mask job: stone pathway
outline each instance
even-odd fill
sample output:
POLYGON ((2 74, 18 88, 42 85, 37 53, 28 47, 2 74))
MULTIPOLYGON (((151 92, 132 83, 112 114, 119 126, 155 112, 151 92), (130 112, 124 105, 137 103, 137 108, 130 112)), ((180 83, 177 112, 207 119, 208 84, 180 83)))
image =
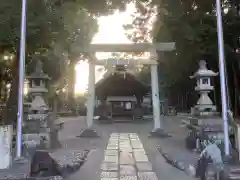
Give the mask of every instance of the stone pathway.
POLYGON ((158 180, 157 175, 153 172, 151 163, 148 160, 148 156, 147 156, 141 141, 136 133, 112 133, 109 140, 105 151, 103 163, 101 165, 101 180, 147 180, 149 179, 154 180, 158 180))

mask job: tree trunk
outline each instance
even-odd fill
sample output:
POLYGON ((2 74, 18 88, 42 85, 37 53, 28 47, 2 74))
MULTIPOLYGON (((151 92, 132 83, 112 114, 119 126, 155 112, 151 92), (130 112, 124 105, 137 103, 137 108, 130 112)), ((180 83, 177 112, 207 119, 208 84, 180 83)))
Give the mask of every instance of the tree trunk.
POLYGON ((6 82, 4 82, 3 89, 4 89, 4 93, 3 102, 5 102, 6 104, 8 97, 8 91, 6 86, 6 82))
POLYGON ((10 92, 9 97, 7 101, 6 106, 3 113, 3 123, 6 124, 14 124, 16 123, 17 115, 17 111, 18 97, 17 99, 18 91, 18 87, 19 73, 18 66, 19 64, 18 55, 15 60, 15 63, 13 67, 13 79, 11 83, 10 92))
POLYGON ((239 116, 239 103, 238 98, 239 100, 238 96, 239 98, 239 85, 238 81, 237 72, 234 65, 232 65, 233 75, 234 91, 234 114, 235 116, 239 116))
POLYGON ((2 98, 2 88, 3 86, 2 87, 3 83, 3 76, 1 71, 2 71, 0 68, 0 102, 2 98))

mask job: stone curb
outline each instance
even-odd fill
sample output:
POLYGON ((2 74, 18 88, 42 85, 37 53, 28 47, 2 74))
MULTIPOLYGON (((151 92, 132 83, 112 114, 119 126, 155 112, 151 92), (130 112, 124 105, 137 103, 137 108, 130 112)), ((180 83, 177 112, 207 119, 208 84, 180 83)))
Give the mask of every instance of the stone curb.
POLYGON ((59 176, 60 175, 55 176, 41 177, 29 177, 29 175, 23 173, 16 175, 11 174, 3 176, 0 176, 0 180, 62 180, 73 174, 78 171, 83 166, 87 159, 88 155, 90 151, 89 150, 85 150, 85 153, 83 157, 79 158, 77 157, 73 164, 71 165, 65 165, 61 166, 61 170, 59 170, 63 173, 59 176))
POLYGON ((192 177, 195 177, 196 169, 195 165, 191 164, 187 164, 181 161, 176 160, 167 153, 162 150, 163 149, 159 147, 161 146, 157 146, 158 151, 159 151, 166 161, 167 163, 180 170, 184 172, 188 175, 192 177))
POLYGON ((61 170, 63 179, 76 172, 82 167, 87 159, 87 157, 90 151, 89 150, 85 150, 85 152, 84 156, 80 158, 76 158, 77 160, 76 159, 73 165, 67 165, 62 168, 62 170, 61 170))

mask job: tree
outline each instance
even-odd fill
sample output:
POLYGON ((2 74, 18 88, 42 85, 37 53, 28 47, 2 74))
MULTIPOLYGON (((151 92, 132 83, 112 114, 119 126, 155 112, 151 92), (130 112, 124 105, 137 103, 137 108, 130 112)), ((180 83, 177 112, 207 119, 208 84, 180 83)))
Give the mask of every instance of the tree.
MULTIPOLYGON (((76 32, 72 29, 69 28, 74 24, 70 20, 68 24, 65 18, 63 21, 64 13, 65 13, 64 9, 70 6, 67 3, 62 6, 54 6, 47 1, 37 1, 39 2, 28 1, 28 12, 27 31, 26 66, 27 70, 31 69, 32 60, 36 58, 40 58, 44 60, 45 68, 48 67, 48 72, 55 81, 60 78, 61 72, 56 70, 61 65, 56 61, 63 62, 58 60, 60 59, 66 60, 63 53, 74 54, 68 50, 70 49, 64 50, 67 43, 70 47, 74 45, 72 41, 76 32), (65 42, 65 45, 60 43, 65 42), (55 66, 59 64, 58 67, 55 66)), ((7 103, 7 109, 4 115, 5 123, 10 123, 16 119, 16 107, 18 76, 19 39, 20 31, 20 12, 21 8, 20 2, 16 3, 12 0, 8 1, 4 0, 0 9, 1 28, 0 47, 2 53, 6 52, 14 54, 14 59, 12 63, 11 76, 12 76, 10 97, 7 103)), ((95 22, 95 19, 85 18, 89 15, 82 16, 85 14, 89 14, 85 11, 77 17, 84 22, 95 22)), ((89 41, 83 38, 89 35, 83 32, 81 35, 83 42, 81 43, 89 43, 89 41)), ((86 24, 76 28, 84 27, 85 29, 94 28, 91 24, 86 24)), ((73 11, 78 14, 79 11, 73 11)))
MULTIPOLYGON (((96 20, 98 16, 107 14, 113 12, 114 9, 124 9, 126 3, 130 2, 130 0, 118 1, 119 0, 106 1, 100 0, 96 2, 88 1, 57 0, 45 1, 28 1, 27 26, 26 70, 29 72, 32 68, 34 63, 33 59, 41 58, 44 63, 45 72, 49 74, 52 78, 52 81, 59 85, 59 84, 64 85, 67 81, 69 86, 73 89, 74 79, 72 74, 67 74, 67 70, 66 65, 73 69, 75 63, 82 54, 80 53, 81 47, 89 43, 93 35, 97 30, 96 20), (56 66, 52 66, 53 63, 56 66), (65 77, 62 76, 63 73, 65 77)), ((5 51, 13 55, 13 60, 10 68, 8 72, 8 77, 10 77, 11 87, 10 96, 7 102, 6 112, 4 114, 4 123, 12 123, 16 118, 16 113, 18 77, 19 47, 20 33, 21 1, 16 2, 13 0, 3 0, 0 9, 0 23, 1 27, 0 32, 0 51, 2 55, 5 51)))
MULTIPOLYGON (((206 59, 210 68, 218 72, 218 51, 216 22, 215 9, 215 1, 213 0, 208 1, 204 0, 189 0, 185 1, 177 0, 164 0, 159 3, 159 1, 153 1, 149 6, 157 6, 157 20, 153 28, 154 39, 157 41, 172 41, 176 42, 176 52, 170 53, 164 53, 165 61, 161 61, 160 70, 164 75, 164 79, 166 90, 173 101, 177 98, 175 95, 180 93, 181 94, 192 89, 194 85, 188 78, 197 68, 197 62, 201 59, 206 59)), ((239 114, 238 110, 239 108, 239 50, 239 32, 235 32, 239 27, 240 2, 235 0, 231 1, 223 1, 223 9, 226 13, 223 13, 223 18, 225 46, 227 70, 229 79, 230 93, 231 99, 235 107, 235 114, 239 114)), ((146 30, 141 31, 142 27, 147 23, 145 18, 141 17, 146 15, 146 13, 136 15, 132 28, 142 32, 140 37, 144 40, 146 30), (139 28, 138 24, 142 24, 139 28)), ((216 89, 219 89, 219 79, 216 82, 216 89)), ((218 90, 218 106, 220 101, 220 93, 218 90)))

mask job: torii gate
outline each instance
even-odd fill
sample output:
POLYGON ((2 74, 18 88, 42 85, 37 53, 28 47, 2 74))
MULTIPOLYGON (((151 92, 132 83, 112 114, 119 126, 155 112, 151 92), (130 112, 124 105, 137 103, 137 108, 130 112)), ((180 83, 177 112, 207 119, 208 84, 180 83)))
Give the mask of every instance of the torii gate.
POLYGON ((158 43, 154 44, 150 43, 128 44, 90 44, 87 50, 82 52, 86 52, 90 53, 91 62, 89 60, 89 70, 88 89, 87 112, 87 123, 88 129, 83 130, 80 137, 92 137, 97 136, 97 132, 92 129, 94 116, 95 92, 95 65, 109 66, 120 65, 134 66, 139 65, 151 65, 151 81, 152 91, 153 111, 154 127, 153 132, 161 132, 160 107, 159 93, 158 78, 158 72, 157 68, 158 64, 158 58, 157 51, 171 51, 175 50, 175 43, 170 42, 168 43, 158 43), (112 59, 98 60, 95 56, 95 52, 150 52, 150 55, 148 59, 128 59, 130 60, 122 59, 112 59))

